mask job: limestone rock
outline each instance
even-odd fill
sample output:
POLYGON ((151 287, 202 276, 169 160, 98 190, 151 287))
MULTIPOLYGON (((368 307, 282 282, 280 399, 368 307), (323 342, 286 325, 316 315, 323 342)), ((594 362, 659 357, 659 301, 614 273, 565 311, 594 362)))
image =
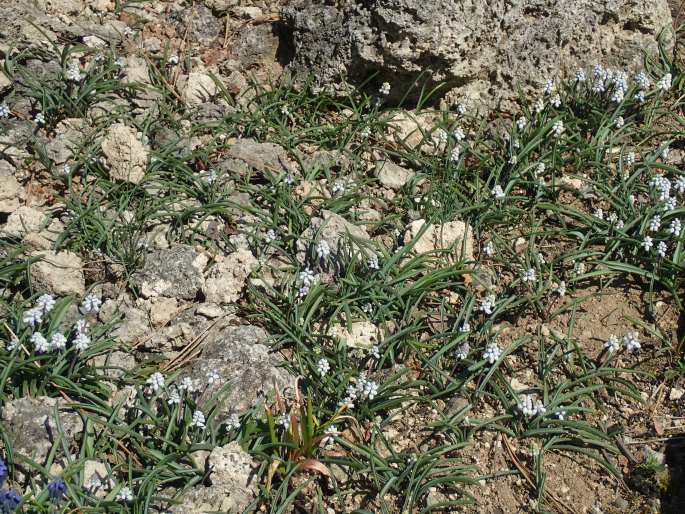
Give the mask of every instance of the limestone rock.
POLYGON ((0 147, 5 155, 11 158, 16 162, 21 162, 32 157, 32 153, 27 150, 35 139, 33 132, 33 125, 31 121, 18 119, 11 119, 4 122, 0 131, 0 147))
POLYGON ((450 250, 458 258, 462 253, 465 260, 470 261, 474 260, 473 247, 473 232, 470 226, 461 221, 453 221, 445 223, 441 225, 429 225, 420 237, 417 237, 427 221, 420 219, 409 224, 404 235, 405 245, 418 238, 411 249, 418 254, 433 252, 437 250, 450 250))
POLYGON ((19 199, 23 194, 23 189, 14 176, 10 174, 5 174, 0 171, 0 213, 11 213, 19 208, 19 199))
MULTIPOLYGON (((122 321, 112 333, 112 337, 117 340, 126 343, 132 343, 136 342, 141 338, 150 333, 150 325, 147 314, 143 310, 128 306, 121 308, 122 321)), ((106 319, 103 315, 103 310, 107 307, 107 312, 116 310, 116 306, 110 301, 104 303, 100 315, 101 319, 106 319)))
POLYGON ((107 493, 107 489, 112 486, 109 473, 105 464, 99 461, 93 460, 87 460, 84 462, 83 477, 83 485, 97 498, 104 498, 107 493))
POLYGON ((317 151, 303 159, 303 168, 306 173, 314 172, 324 170, 329 170, 334 169, 342 171, 348 171, 352 164, 349 157, 339 150, 317 150, 317 151))
POLYGON ((206 301, 219 304, 227 304, 236 302, 240 297, 248 276, 258 265, 258 261, 247 248, 239 248, 238 250, 221 259, 209 270, 205 282, 204 292, 206 301))
POLYGON ((233 51, 235 57, 242 65, 245 68, 258 65, 269 65, 275 62, 279 46, 279 39, 276 25, 268 23, 263 23, 259 24, 246 24, 237 34, 233 51))
POLYGON ((142 135, 132 128, 120 123, 110 126, 102 142, 102 149, 109 171, 110 179, 138 183, 143 179, 148 161, 148 151, 141 141, 142 135))
POLYGON ((275 353, 269 353, 269 348, 265 345, 268 335, 262 328, 249 325, 229 326, 207 338, 201 356, 190 368, 190 376, 205 383, 207 370, 217 370, 221 380, 208 385, 204 394, 209 398, 228 382, 231 386, 226 395, 222 395, 218 408, 221 417, 231 412, 241 412, 253 405, 258 399, 266 397, 271 394, 276 386, 281 392, 292 386, 293 380, 285 370, 279 367, 283 363, 283 359, 275 353))
POLYGON ((105 354, 98 355, 91 360, 96 367, 104 368, 104 374, 109 377, 113 378, 117 378, 122 376, 126 373, 136 368, 136 362, 135 358, 131 353, 122 351, 110 351, 105 354))
POLYGON ((65 230, 64 225, 59 219, 53 219, 48 227, 43 229, 38 232, 31 232, 25 235, 23 239, 23 243, 28 248, 35 250, 49 250, 55 247, 58 239, 65 230))
POLYGON ((219 36, 223 34, 223 25, 213 14, 211 10, 207 7, 198 3, 181 10, 173 14, 172 19, 177 22, 177 30, 181 37, 187 38, 204 46, 209 46, 216 41, 219 36))
POLYGON ((56 164, 63 164, 73 157, 76 153, 84 138, 83 123, 83 119, 68 119, 60 121, 55 129, 55 137, 47 143, 45 150, 48 157, 56 164))
POLYGON ((178 83, 181 96, 186 103, 191 106, 198 106, 206 102, 218 93, 216 84, 210 75, 202 72, 192 72, 181 77, 178 83))
POLYGON ((37 6, 46 12, 52 14, 60 14, 64 15, 71 14, 69 15, 78 14, 84 10, 84 0, 36 0, 37 6))
MULTIPOLYGON (((40 464, 44 464, 54 444, 71 446, 75 443, 78 436, 83 430, 83 424, 79 415, 65 406, 65 400, 47 397, 39 397, 33 398, 27 397, 5 402, 1 413, 2 417, 3 432, 10 442, 14 453, 19 454, 40 464), (65 435, 67 441, 58 442, 59 433, 58 428, 58 422, 65 435)), ((21 461, 15 458, 15 464, 21 461)))
POLYGON ((432 112, 417 113, 413 113, 405 111, 398 111, 391 116, 387 123, 387 135, 396 142, 404 145, 411 149, 422 148, 424 151, 423 144, 431 139, 429 135, 435 117, 432 112))
POLYGON ((675 401, 679 400, 685 395, 685 391, 681 388, 672 388, 669 393, 669 400, 675 401))
MULTIPOLYGON (((2 92, 7 89, 12 85, 12 83, 8 77, 3 73, 0 73, 0 92, 2 92)), ((5 60, 4 59, 0 59, 0 69, 4 69, 5 64, 5 60)))
POLYGON ((44 290, 58 296, 74 295, 81 296, 85 295, 85 281, 83 271, 83 264, 79 256, 74 253, 67 251, 55 252, 49 251, 37 251, 30 255, 41 258, 30 266, 30 272, 31 280, 38 290, 44 290))
POLYGON ((127 57, 127 64, 125 68, 125 81, 133 83, 150 84, 150 79, 148 66, 146 60, 140 57, 134 56, 127 57))
POLYGON ((386 161, 378 161, 376 165, 376 175, 380 183, 385 187, 395 190, 399 190, 403 187, 415 176, 414 172, 398 165, 390 161, 384 160, 386 161))
POLYGON ((195 309, 196 314, 201 315, 207 318, 212 319, 222 316, 225 312, 222 307, 216 304, 212 303, 202 303, 197 306, 196 311, 195 309))
POLYGON ((337 254, 346 242, 348 237, 364 240, 368 240, 369 236, 364 227, 355 225, 349 222, 339 215, 327 210, 323 210, 320 217, 313 217, 309 226, 301 235, 296 244, 298 260, 303 264, 306 260, 308 251, 314 241, 326 241, 330 248, 332 253, 337 254))
POLYGON ((145 264, 142 269, 134 274, 132 278, 132 284, 139 289, 143 297, 148 298, 159 296, 191 300, 195 298, 204 285, 204 281, 202 272, 206 262, 206 257, 196 252, 192 247, 185 245, 177 245, 167 249, 163 249, 150 253, 146 258, 145 264))
POLYGON ((293 168, 290 163, 286 152, 284 148, 274 143, 259 143, 252 139, 241 139, 231 146, 227 152, 228 162, 225 162, 223 168, 230 168, 235 165, 229 161, 235 160, 244 162, 248 167, 261 172, 270 174, 291 173, 293 168))
POLYGON ((367 350, 371 349, 374 345, 378 345, 381 341, 381 333, 379 327, 368 321, 358 321, 350 323, 349 329, 346 325, 333 325, 330 330, 330 335, 337 337, 349 347, 367 350))
POLYGON ((46 222, 47 218, 43 212, 28 206, 21 206, 10 214, 5 225, 0 227, 0 233, 6 236, 17 237, 21 237, 29 233, 40 230, 46 222))
MULTIPOLYGON (((377 0, 373 2, 346 0, 331 3, 312 0, 292 0, 282 10, 282 19, 292 36, 293 60, 288 66, 297 78, 314 77, 316 85, 325 85, 344 89, 345 83, 360 83, 377 73, 369 87, 376 91, 383 82, 391 83, 390 101, 399 101, 420 74, 428 70, 427 89, 444 82, 443 93, 452 90, 450 96, 471 101, 489 108, 512 106, 517 97, 517 85, 521 84, 526 91, 539 90, 545 79, 599 62, 623 68, 641 66, 643 48, 654 51, 659 30, 671 27, 672 21, 667 0, 610 0, 599 3, 594 0, 521 0, 514 2, 499 0, 377 0)), ((408 98, 416 100, 423 87, 413 87, 408 98)))
POLYGON ((204 514, 208 512, 243 512, 259 491, 256 476, 258 465, 235 441, 221 447, 214 448, 209 455, 208 464, 210 485, 194 487, 181 497, 181 504, 171 507, 170 512, 178 514, 204 514))
POLYGON ((175 298, 155 297, 145 301, 144 301, 149 310, 150 322, 155 326, 167 324, 175 316, 178 309, 178 300, 175 298))

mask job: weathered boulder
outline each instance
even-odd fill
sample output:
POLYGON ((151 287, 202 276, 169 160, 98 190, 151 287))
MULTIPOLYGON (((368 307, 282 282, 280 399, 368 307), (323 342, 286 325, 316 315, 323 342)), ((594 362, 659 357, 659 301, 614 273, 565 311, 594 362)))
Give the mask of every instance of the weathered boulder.
POLYGON ((240 326, 229 326, 207 339, 201 356, 191 367, 189 371, 191 378, 200 382, 206 382, 206 373, 211 370, 216 371, 220 378, 207 386, 204 394, 209 398, 216 394, 226 383, 230 384, 227 394, 220 395, 217 407, 219 418, 233 412, 241 412, 248 408, 261 398, 265 398, 277 388, 282 392, 293 384, 293 378, 280 366, 283 362, 282 358, 274 353, 269 353, 269 348, 265 345, 268 335, 262 328, 249 325, 240 326))
POLYGON ((415 173, 392 162, 393 161, 384 160, 376 162, 375 173, 380 183, 385 187, 395 190, 401 190, 415 175, 415 173))
POLYGON ((13 174, 8 171, 6 172, 0 166, 0 213, 11 213, 17 210, 20 205, 19 198, 24 195, 23 189, 13 174))
POLYGON ((210 8, 194 2, 194 5, 180 10, 174 13, 171 17, 172 21, 176 23, 177 32, 183 37, 191 40, 205 46, 209 46, 219 38, 223 32, 223 26, 219 19, 214 16, 210 8))
POLYGON ((189 106, 197 106, 206 102, 217 94, 217 86, 211 76, 206 73, 200 72, 192 72, 187 75, 180 77, 178 86, 183 99, 189 106))
MULTIPOLYGON (((0 226, 0 234, 13 237, 22 237, 31 232, 38 231, 47 222, 47 216, 41 211, 28 206, 20 206, 9 215, 5 224, 0 226)), ((13 186, 8 180, 8 189, 13 186)), ((0 191, 6 187, 1 187, 0 191)))
POLYGON ((282 173, 292 173, 293 167, 289 161, 287 153, 283 147, 273 143, 261 143, 249 138, 237 140, 227 151, 226 159, 219 166, 220 169, 230 172, 234 170, 240 172, 241 169, 253 169, 268 175, 278 175, 282 173))
POLYGON ((193 488, 184 494, 181 499, 181 503, 172 507, 170 512, 181 514, 203 514, 209 512, 243 512, 258 492, 258 482, 256 473, 258 466, 251 456, 244 451, 237 442, 232 442, 222 447, 217 447, 212 450, 207 461, 210 485, 206 486, 201 485, 193 488))
POLYGON ((204 290, 205 298, 207 302, 220 304, 228 304, 236 302, 240 297, 248 276, 258 265, 258 261, 247 248, 239 248, 238 250, 226 256, 219 259, 215 266, 210 269, 206 278, 204 290))
POLYGON ((153 252, 147 256, 144 267, 132 276, 132 284, 139 289, 143 297, 148 298, 160 296, 169 298, 194 299, 204 286, 204 280, 202 272, 207 261, 205 256, 196 252, 192 247, 185 245, 176 245, 171 248, 153 252))
POLYGON ((340 325, 333 325, 329 330, 329 335, 337 338, 343 342, 347 347, 368 350, 381 342, 382 336, 379 327, 368 321, 357 321, 349 324, 349 328, 346 324, 340 325))
POLYGON ((363 240, 368 240, 369 236, 365 228, 349 222, 340 215, 328 210, 323 210, 319 217, 312 218, 309 226, 301 235, 296 243, 298 260, 303 264, 307 259, 307 253, 314 244, 318 241, 325 241, 333 254, 338 254, 344 245, 352 238, 363 240))
POLYGON ((76 439, 83 430, 83 424, 80 416, 71 409, 67 408, 65 400, 46 397, 24 397, 16 400, 6 402, 3 407, 0 420, 5 434, 15 456, 15 464, 21 462, 17 454, 41 464, 45 464, 48 456, 54 444, 70 446, 75 443, 76 439), (60 441, 60 433, 64 433, 65 441, 60 441))
MULTIPOLYGON (((617 67, 634 67, 641 63, 643 48, 655 50, 660 29, 670 28, 672 21, 667 0, 609 0, 602 2, 591 0, 458 0, 343 0, 331 3, 312 0, 293 0, 282 9, 282 18, 292 37, 293 59, 288 68, 301 78, 312 76, 318 85, 336 88, 348 83, 358 83, 377 73, 371 86, 377 88, 385 81, 391 85, 389 101, 401 99, 418 75, 427 70, 428 87, 444 83, 443 92, 454 91, 450 95, 489 108, 510 106, 517 97, 517 85, 538 89, 547 78, 598 62, 617 67)), ((417 86, 409 97, 416 98, 422 90, 417 86)))
POLYGON ((420 219, 408 224, 404 236, 405 244, 413 242, 412 250, 418 254, 449 250, 456 257, 463 256, 464 260, 474 261, 473 244, 473 230, 469 225, 461 221, 457 220, 438 225, 430 224, 426 225, 425 219, 420 219))
POLYGON ((142 144, 142 135, 134 129, 118 122, 110 126, 102 142, 102 151, 109 170, 110 178, 114 180, 127 181, 133 183, 139 183, 144 176, 148 158, 148 149, 142 144))
POLYGON ((84 124, 82 119, 66 119, 58 123, 55 129, 55 137, 48 142, 45 147, 46 154, 54 164, 62 164, 73 158, 77 153, 79 146, 83 143, 85 129, 84 124))
POLYGON ((85 280, 83 270, 83 262, 77 254, 67 251, 56 252, 48 250, 32 252, 31 256, 41 259, 32 264, 29 269, 32 282, 38 290, 43 290, 58 296, 74 295, 82 297, 85 293, 85 280))

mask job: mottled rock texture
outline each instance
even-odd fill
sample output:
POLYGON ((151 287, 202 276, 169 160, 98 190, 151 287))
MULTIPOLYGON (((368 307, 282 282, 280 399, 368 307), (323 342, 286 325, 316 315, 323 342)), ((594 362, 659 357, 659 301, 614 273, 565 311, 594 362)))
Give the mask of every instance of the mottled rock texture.
POLYGON ((284 392, 293 387, 293 378, 281 367, 283 360, 277 353, 270 353, 267 344, 268 334, 259 327, 248 325, 228 327, 216 334, 209 336, 204 345, 202 355, 190 368, 190 376, 195 380, 205 380, 207 371, 214 370, 220 375, 220 380, 208 386, 204 394, 208 397, 215 395, 220 388, 230 384, 227 393, 222 396, 217 409, 221 417, 231 412, 241 413, 259 400, 268 397, 276 389, 284 392))
MULTIPOLYGON (((283 20, 292 37, 294 58, 288 67, 299 78, 312 74, 317 85, 339 87, 346 82, 358 83, 377 73, 370 86, 375 87, 386 81, 392 85, 389 100, 396 101, 402 97, 418 75, 425 71, 430 86, 445 83, 443 92, 454 98, 487 108, 509 107, 517 97, 517 84, 525 89, 538 88, 546 78, 571 72, 578 66, 600 62, 606 65, 630 68, 640 66, 643 48, 655 50, 658 32, 671 26, 672 20, 667 0, 439 0, 292 0, 283 10, 283 20)), ((410 98, 418 96, 421 88, 415 88, 410 98)))

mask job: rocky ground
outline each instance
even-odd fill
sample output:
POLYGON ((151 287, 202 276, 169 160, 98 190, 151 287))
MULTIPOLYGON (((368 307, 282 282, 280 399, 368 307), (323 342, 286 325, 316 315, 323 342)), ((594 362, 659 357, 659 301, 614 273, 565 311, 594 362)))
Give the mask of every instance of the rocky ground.
POLYGON ((682 512, 685 294, 685 67, 682 5, 659 1, 505 2, 240 0, 17 0, 0 6, 0 512, 274 512, 340 513, 513 512, 615 513, 682 512))

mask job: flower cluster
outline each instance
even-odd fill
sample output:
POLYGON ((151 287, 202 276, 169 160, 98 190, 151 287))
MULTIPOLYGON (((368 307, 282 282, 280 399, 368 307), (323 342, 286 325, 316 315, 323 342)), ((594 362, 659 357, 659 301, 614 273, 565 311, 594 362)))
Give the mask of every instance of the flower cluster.
POLYGON ((323 377, 324 376, 329 372, 330 368, 330 364, 327 359, 323 358, 321 358, 317 363, 317 371, 319 375, 323 377))
POLYGON ((42 323, 43 319, 43 316, 47 315, 54 307, 56 302, 53 296, 48 294, 42 294, 37 300, 34 307, 24 312, 23 318, 23 322, 28 324, 33 328, 42 323))
POLYGON ((461 345, 457 349, 455 352, 455 357, 459 360, 463 360, 467 358, 470 351, 470 346, 468 342, 466 342, 461 345))
MULTIPOLYGON (((9 514, 14 512, 21 501, 21 497, 15 490, 8 490, 6 491, 0 491, 0 512, 3 514, 9 514)), ((0 486, 1 488, 8 477, 8 470, 5 462, 0 457, 0 486)))
MULTIPOLYGON (((39 329, 45 318, 54 308, 56 301, 52 295, 46 294, 42 294, 37 300, 34 306, 23 313, 22 319, 32 330, 29 340, 37 353, 45 353, 65 350, 67 345, 68 340, 66 336, 58 332, 54 332, 48 339, 39 329)), ((91 340, 87 333, 87 322, 83 319, 76 322, 74 326, 74 333, 72 341, 72 346, 79 352, 83 352, 89 347, 91 340)), ((99 304, 100 300, 93 297, 89 301, 92 309, 95 304, 99 309, 99 304)), ((17 345, 12 345, 12 349, 17 345)), ((87 303, 85 299, 83 304, 87 303)))
POLYGON ((540 416, 546 414, 546 409, 541 401, 535 399, 534 395, 523 395, 517 404, 518 410, 526 417, 540 416))
POLYGON ((529 268, 523 272, 521 280, 524 282, 528 282, 533 283, 536 281, 536 272, 534 268, 529 268))
POLYGON ((501 349, 498 346, 495 342, 491 342, 487 344, 487 345, 483 354, 483 358, 491 365, 495 363, 500 357, 502 353, 501 349))
POLYGON ((378 270, 379 268, 379 260, 377 255, 375 254, 371 254, 367 259, 367 265, 370 270, 378 270))
POLYGON ((299 273, 298 278, 299 283, 301 284, 298 291, 298 297, 303 298, 307 296, 312 286, 317 283, 319 279, 318 275, 313 272, 310 268, 306 268, 306 269, 299 273))
POLYGON ((373 400, 378 393, 379 387, 377 383, 368 379, 363 372, 358 378, 355 384, 350 384, 347 388, 345 397, 340 404, 345 405, 349 410, 355 407, 355 401, 360 400, 373 400))
MULTIPOLYGON (((622 337, 622 341, 623 345, 628 352, 633 352, 640 349, 641 345, 637 332, 632 331, 622 337)), ((618 337, 612 334, 607 340, 604 345, 604 347, 608 352, 613 353, 617 352, 621 347, 621 342, 618 337)))
POLYGON ((60 501, 63 497, 66 490, 66 485, 63 479, 60 478, 48 484, 47 488, 49 497, 51 501, 56 503, 60 501))
POLYGON ((496 302, 496 297, 492 294, 488 294, 485 298, 481 300, 480 309, 484 314, 489 315, 493 313, 493 309, 496 302))
POLYGON ((331 249, 327 241, 321 239, 316 246, 316 254, 319 259, 325 259, 329 257, 331 253, 331 249))
POLYGON ((73 82, 79 82, 83 79, 83 75, 81 74, 80 67, 78 62, 71 62, 67 67, 65 74, 66 79, 73 82))
POLYGON ((116 496, 116 501, 127 503, 133 501, 134 496, 132 491, 129 487, 125 486, 119 490, 119 491, 116 496))
POLYGON ((165 385, 165 380, 163 375, 159 372, 154 372, 146 381, 146 383, 150 388, 152 392, 156 393, 163 389, 165 385))
POLYGON ((195 410, 193 413, 190 427, 195 427, 201 429, 205 428, 206 424, 204 413, 200 410, 195 410))

